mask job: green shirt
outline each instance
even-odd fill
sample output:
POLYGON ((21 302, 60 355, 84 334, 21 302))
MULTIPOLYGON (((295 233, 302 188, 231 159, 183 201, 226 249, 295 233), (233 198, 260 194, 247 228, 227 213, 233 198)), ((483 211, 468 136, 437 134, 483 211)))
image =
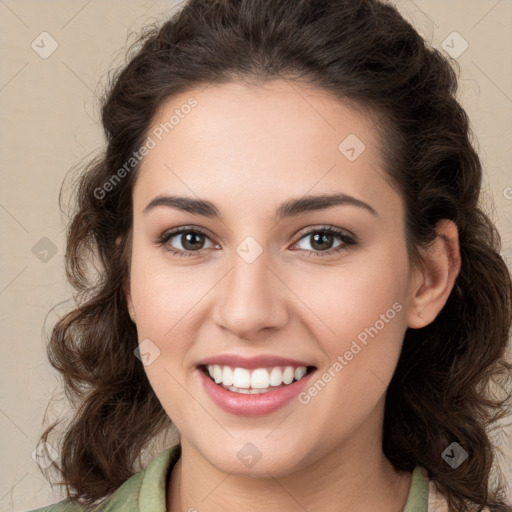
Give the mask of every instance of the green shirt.
MULTIPOLYGON (((166 512, 166 485, 171 471, 181 454, 181 444, 163 451, 151 460, 143 470, 137 473, 124 482, 109 498, 90 510, 105 512, 121 511, 126 512, 166 512)), ((420 465, 413 470, 411 485, 405 507, 403 512, 428 512, 429 481, 426 471, 420 465)), ((83 506, 68 500, 64 500, 59 503, 38 509, 30 512, 78 512, 86 510, 83 506)))

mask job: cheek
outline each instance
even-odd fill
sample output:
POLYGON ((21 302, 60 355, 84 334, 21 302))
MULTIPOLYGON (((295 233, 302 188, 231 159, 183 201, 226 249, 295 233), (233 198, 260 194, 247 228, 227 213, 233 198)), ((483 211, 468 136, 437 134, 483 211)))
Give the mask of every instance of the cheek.
MULTIPOLYGON (((319 376, 318 389, 327 389, 315 407, 325 400, 336 404, 334 418, 325 418, 326 422, 338 420, 350 411, 355 422, 369 412, 382 397, 393 374, 400 355, 404 333, 406 329, 405 302, 407 295, 407 280, 408 264, 405 251, 381 245, 380 250, 350 261, 322 277, 320 273, 303 283, 301 292, 311 310, 317 312, 319 317, 311 321, 309 325, 315 338, 328 358, 319 376)), ((316 389, 311 389, 312 395, 316 393, 316 389)), ((312 401, 317 399, 311 396, 312 401)))
POLYGON ((172 264, 166 257, 164 250, 153 247, 145 247, 142 243, 135 246, 132 254, 131 275, 130 274, 132 300, 136 315, 136 320, 139 336, 153 337, 157 340, 162 340, 167 336, 171 335, 175 337, 182 326, 186 324, 186 316, 194 313, 194 308, 211 286, 211 276, 205 270, 172 264))
POLYGON ((331 355, 349 348, 351 341, 361 334, 360 339, 364 341, 366 330, 376 331, 372 327, 377 327, 379 338, 389 338, 389 343, 400 341, 404 332, 405 320, 403 312, 405 300, 407 296, 407 260, 403 251, 395 250, 391 247, 381 246, 378 251, 373 251, 348 258, 342 265, 328 269, 316 269, 314 273, 305 274, 299 279, 290 275, 288 279, 294 279, 293 289, 315 315, 315 321, 309 325, 319 325, 315 331, 317 339, 322 340, 326 349, 331 355), (380 336, 385 333, 390 336, 380 336))
POLYGON ((194 340, 193 325, 198 302, 208 291, 208 280, 190 270, 192 267, 185 268, 173 267, 159 251, 152 247, 144 247, 142 244, 133 248, 131 270, 131 288, 132 300, 136 315, 136 323, 139 343, 148 343, 144 340, 151 340, 150 348, 156 356, 144 369, 152 387, 168 415, 181 426, 183 422, 180 411, 186 411, 189 397, 186 393, 180 393, 180 383, 184 382, 182 365, 194 340))
MULTIPOLYGON (((316 340, 328 358, 322 367, 317 379, 302 397, 304 403, 308 403, 321 423, 329 425, 337 431, 342 424, 347 429, 355 428, 375 407, 383 397, 396 367, 401 350, 403 338, 406 329, 405 306, 406 289, 403 282, 404 270, 395 259, 396 267, 383 265, 366 266, 363 272, 357 272, 353 269, 334 274, 324 281, 326 292, 322 293, 317 279, 314 284, 309 282, 311 292, 308 298, 308 304, 314 312, 318 312, 321 322, 316 319, 309 324, 316 340), (333 405, 327 408, 325 404, 333 405)), ((380 263, 387 262, 385 257, 380 263)))

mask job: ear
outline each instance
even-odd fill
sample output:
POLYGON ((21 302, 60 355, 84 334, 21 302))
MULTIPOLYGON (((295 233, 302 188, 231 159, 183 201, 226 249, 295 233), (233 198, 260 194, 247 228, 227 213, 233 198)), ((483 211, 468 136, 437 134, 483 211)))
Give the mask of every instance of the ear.
POLYGON ((452 220, 442 219, 436 225, 437 236, 429 248, 420 250, 424 263, 420 268, 414 268, 409 291, 409 296, 407 316, 407 326, 411 328, 421 328, 431 323, 443 308, 452 290, 461 265, 460 251, 457 226, 452 220))

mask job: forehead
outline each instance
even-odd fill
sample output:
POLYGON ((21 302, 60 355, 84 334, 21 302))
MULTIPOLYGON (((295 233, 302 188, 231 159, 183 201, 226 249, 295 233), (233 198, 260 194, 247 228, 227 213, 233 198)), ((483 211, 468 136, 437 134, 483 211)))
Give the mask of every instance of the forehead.
POLYGON ((147 202, 160 193, 178 193, 202 197, 216 196, 221 203, 230 204, 257 197, 263 202, 278 198, 316 193, 342 192, 359 197, 383 196, 382 187, 386 185, 381 163, 381 153, 373 118, 335 99, 326 93, 302 84, 280 80, 260 85, 240 83, 212 84, 206 87, 192 89, 170 99, 160 107, 147 134, 155 143, 142 162, 134 190, 134 203, 147 202))

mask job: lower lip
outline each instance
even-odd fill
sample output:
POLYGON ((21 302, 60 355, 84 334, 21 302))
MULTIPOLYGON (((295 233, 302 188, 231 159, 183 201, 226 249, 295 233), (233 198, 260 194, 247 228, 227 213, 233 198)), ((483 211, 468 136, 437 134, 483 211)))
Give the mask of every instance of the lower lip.
POLYGON ((307 386, 311 378, 315 371, 310 372, 300 380, 272 391, 259 394, 243 394, 230 391, 217 384, 206 375, 202 369, 198 368, 204 389, 214 403, 224 411, 233 414, 247 416, 254 416, 272 413, 282 407, 303 391, 307 386))

